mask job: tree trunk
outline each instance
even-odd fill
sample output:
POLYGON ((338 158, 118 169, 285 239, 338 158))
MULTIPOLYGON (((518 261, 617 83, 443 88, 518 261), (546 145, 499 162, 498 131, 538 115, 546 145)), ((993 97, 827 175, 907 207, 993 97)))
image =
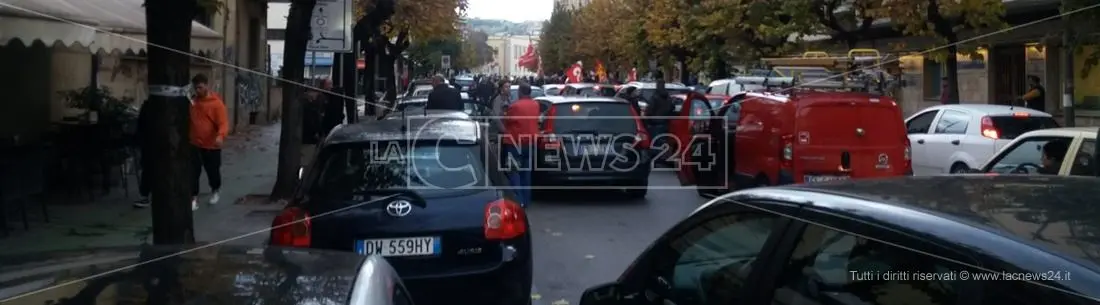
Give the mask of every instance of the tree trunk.
POLYGON ((378 114, 377 109, 379 102, 375 94, 376 80, 376 72, 378 68, 377 49, 375 44, 368 40, 363 40, 362 47, 365 54, 365 59, 366 68, 363 73, 364 77, 363 88, 366 102, 365 109, 365 116, 369 119, 374 119, 378 114))
POLYGON ((302 88, 296 84, 303 83, 304 65, 304 60, 311 27, 311 14, 318 0, 293 0, 288 14, 285 40, 283 69, 287 82, 284 84, 282 114, 276 183, 271 194, 271 200, 290 199, 299 181, 298 173, 301 166, 302 122, 302 107, 300 100, 302 88))
POLYGON ((949 37, 949 43, 947 49, 948 53, 945 60, 945 65, 947 81, 949 85, 946 89, 948 90, 948 99, 945 103, 952 104, 958 104, 960 101, 960 93, 958 85, 958 64, 957 60, 958 48, 956 45, 958 39, 955 37, 949 37))
POLYGON ((357 57, 358 49, 354 49, 352 53, 346 53, 338 55, 343 57, 342 61, 347 63, 341 76, 344 80, 343 95, 353 98, 348 99, 344 99, 345 105, 346 123, 355 123, 357 120, 359 115, 357 109, 357 98, 358 78, 357 57))
POLYGON ((190 57, 177 52, 190 52, 191 20, 198 10, 195 0, 147 0, 145 4, 148 46, 148 80, 150 96, 144 105, 152 123, 149 131, 151 141, 143 141, 143 150, 152 161, 145 175, 153 175, 151 191, 152 206, 153 244, 182 244, 195 243, 191 206, 192 192, 197 185, 193 178, 194 169, 191 163, 195 153, 189 142, 190 106, 189 96, 181 88, 190 82, 190 57))

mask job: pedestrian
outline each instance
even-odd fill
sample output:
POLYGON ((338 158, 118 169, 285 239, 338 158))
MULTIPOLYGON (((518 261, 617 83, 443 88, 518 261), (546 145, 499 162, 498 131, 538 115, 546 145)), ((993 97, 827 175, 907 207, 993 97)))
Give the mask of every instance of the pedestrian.
POLYGON ((1041 85, 1040 78, 1034 75, 1027 75, 1027 82, 1029 86, 1028 92, 1021 97, 1021 98, 1027 108, 1033 109, 1038 111, 1045 112, 1045 88, 1041 85))
POLYGON ((323 108, 320 128, 321 138, 327 135, 334 127, 343 123, 345 119, 345 97, 340 93, 343 91, 333 87, 331 81, 325 80, 322 87, 325 91, 323 95, 322 104, 323 108))
POLYGON ((452 110, 461 111, 464 109, 460 93, 450 86, 446 84, 444 76, 436 74, 432 79, 433 88, 428 97, 425 109, 429 109, 452 110))
POLYGON ((300 165, 304 168, 310 164, 315 156, 316 151, 316 147, 329 129, 325 129, 326 124, 325 119, 326 106, 328 103, 326 95, 311 88, 305 92, 301 98, 302 110, 302 136, 301 159, 300 165))
POLYGON ((221 177, 220 173, 221 161, 221 149, 228 132, 228 121, 226 107, 221 98, 209 88, 209 80, 204 74, 198 74, 191 79, 195 96, 190 108, 190 142, 194 147, 195 154, 194 161, 192 210, 198 210, 197 199, 200 189, 199 179, 202 171, 205 170, 212 195, 209 200, 210 205, 216 204, 220 199, 221 177))
POLYGON ((517 100, 509 105, 505 113, 504 121, 506 136, 501 140, 505 153, 505 160, 507 167, 512 169, 509 174, 509 178, 521 206, 525 207, 529 205, 532 199, 531 186, 532 156, 535 140, 539 133, 538 119, 540 112, 538 103, 531 98, 532 87, 526 83, 520 82, 518 91, 519 95, 517 100))
POLYGON ((140 198, 133 203, 134 208, 143 208, 148 207, 151 201, 151 185, 153 177, 156 177, 152 170, 153 168, 149 157, 153 154, 150 147, 151 139, 149 131, 151 130, 153 123, 149 108, 142 106, 139 111, 136 128, 134 136, 135 141, 139 148, 138 161, 138 165, 140 168, 139 183, 138 187, 140 198))
POLYGON ((511 93, 510 91, 511 83, 505 79, 501 79, 497 84, 495 92, 491 98, 490 105, 491 116, 490 123, 495 130, 499 132, 503 132, 505 127, 502 119, 505 114, 505 110, 511 102, 511 93))

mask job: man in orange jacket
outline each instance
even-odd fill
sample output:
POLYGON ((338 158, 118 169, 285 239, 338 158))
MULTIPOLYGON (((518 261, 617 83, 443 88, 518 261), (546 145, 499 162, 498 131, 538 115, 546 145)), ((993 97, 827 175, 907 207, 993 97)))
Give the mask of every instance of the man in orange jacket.
POLYGON ((226 107, 221 98, 209 88, 209 82, 206 76, 201 73, 193 77, 192 82, 195 92, 195 96, 190 107, 190 128, 189 139, 196 152, 194 159, 194 185, 192 205, 193 211, 198 209, 197 198, 199 191, 199 180, 202 170, 206 171, 209 185, 212 191, 212 195, 209 200, 209 204, 215 204, 220 200, 219 191, 222 183, 220 174, 221 158, 221 148, 228 133, 228 121, 226 107))
POLYGON ((519 99, 507 106, 504 115, 503 123, 504 127, 502 141, 506 157, 505 161, 513 170, 509 177, 511 183, 519 200, 520 205, 525 207, 533 200, 530 187, 532 183, 532 160, 534 152, 536 138, 539 133, 538 118, 540 114, 538 103, 531 98, 532 89, 528 83, 520 82, 518 90, 519 99), (520 164, 512 164, 516 162, 520 164))

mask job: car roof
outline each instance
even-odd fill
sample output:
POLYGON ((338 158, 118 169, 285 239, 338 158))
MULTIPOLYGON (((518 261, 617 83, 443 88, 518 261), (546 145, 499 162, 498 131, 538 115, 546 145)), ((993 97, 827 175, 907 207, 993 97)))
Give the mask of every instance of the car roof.
POLYGON ((1085 136, 1091 138, 1095 138, 1099 127, 1061 127, 1057 128, 1040 129, 1027 132, 1017 137, 1018 138, 1023 138, 1026 136, 1064 136, 1068 137, 1085 136))
MULTIPOLYGON (((519 86, 520 85, 511 85, 510 88, 510 90, 518 90, 519 86)), ((542 90, 544 89, 538 86, 531 86, 532 90, 542 90)))
MULTIPOLYGON (((1044 270, 1057 266, 1056 270, 1072 269, 1093 275, 1091 284, 1086 278, 1078 283, 1093 296, 1100 295, 1100 239, 1090 237, 1100 231, 1100 209, 1095 205, 1096 189, 1100 179, 1093 177, 1072 177, 1041 175, 944 175, 858 180, 743 190, 724 197, 740 202, 764 202, 771 201, 794 202, 800 205, 824 210, 841 218, 857 219, 867 224, 907 234, 919 234, 918 238, 932 237, 949 243, 941 246, 981 253, 1021 266, 1044 270)), ((700 207, 698 211, 725 204, 738 204, 716 199, 700 207)))
POLYGON ((613 85, 608 84, 588 83, 571 83, 564 86, 568 86, 576 88, 585 88, 596 87, 600 86, 613 87, 613 85))
POLYGON ((546 98, 539 97, 554 104, 565 103, 586 103, 593 102, 616 103, 624 103, 628 102, 622 99, 609 97, 587 96, 555 96, 546 98))
POLYGON ((566 84, 547 84, 542 86, 544 89, 550 87, 554 88, 558 88, 566 86, 566 84))
MULTIPOLYGON (((631 86, 638 87, 642 89, 656 89, 656 82, 631 82, 623 85, 626 86, 631 86)), ((689 88, 680 84, 672 83, 665 83, 666 89, 689 89, 689 88)))
POLYGON ((447 140, 473 142, 481 140, 480 126, 477 122, 471 119, 469 115, 462 111, 429 109, 425 110, 419 108, 415 111, 405 111, 398 113, 392 113, 388 116, 379 120, 367 120, 357 123, 338 127, 332 131, 325 141, 326 145, 378 141, 413 140, 447 140), (403 124, 407 131, 401 132, 403 124))
POLYGON ((1043 117, 1052 117, 1050 114, 1040 111, 1020 106, 1001 105, 991 104, 951 104, 949 105, 938 105, 927 108, 920 111, 922 112, 933 109, 947 109, 960 110, 974 114, 987 115, 1010 115, 1021 112, 1027 113, 1032 116, 1043 117))

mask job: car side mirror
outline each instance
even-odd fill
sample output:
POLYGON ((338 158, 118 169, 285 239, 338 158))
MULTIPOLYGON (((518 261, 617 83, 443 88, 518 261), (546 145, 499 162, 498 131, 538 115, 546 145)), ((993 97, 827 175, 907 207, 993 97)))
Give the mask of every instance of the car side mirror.
POLYGON ((621 299, 620 288, 620 284, 616 282, 612 282, 591 287, 584 291, 580 299, 580 305, 615 305, 619 304, 621 299))

